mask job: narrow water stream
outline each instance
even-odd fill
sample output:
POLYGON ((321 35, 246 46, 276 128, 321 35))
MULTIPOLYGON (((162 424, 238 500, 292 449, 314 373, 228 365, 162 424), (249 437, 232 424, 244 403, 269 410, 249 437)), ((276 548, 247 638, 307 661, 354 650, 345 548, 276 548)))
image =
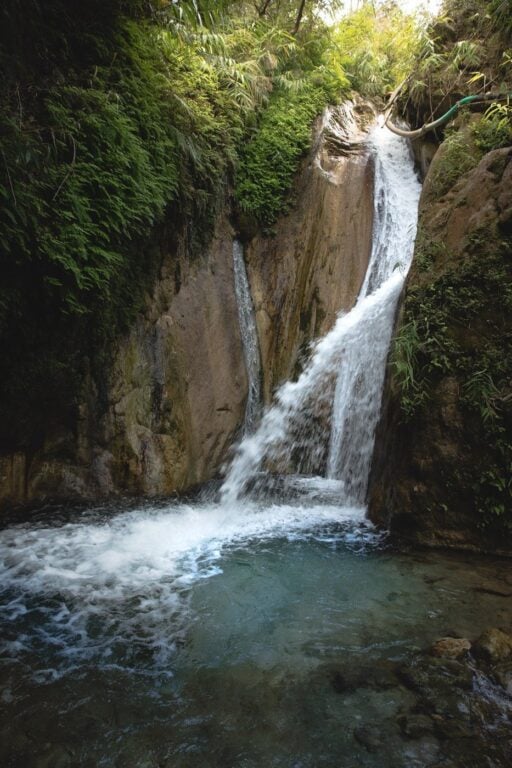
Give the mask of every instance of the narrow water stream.
POLYGON ((234 239, 233 246, 233 262, 235 291, 237 299, 240 329, 248 382, 248 394, 245 413, 244 426, 244 435, 251 434, 257 426, 261 416, 262 408, 262 380, 261 361, 258 336, 253 305, 244 257, 244 251, 242 243, 234 239))
POLYGON ((379 163, 375 246, 368 277, 357 304, 314 349, 311 362, 297 382, 286 384, 254 434, 243 439, 217 501, 206 495, 182 502, 83 509, 46 509, 0 531, 0 613, 1 629, 0 762, 6 767, 261 768, 357 768, 469 767, 504 768, 510 764, 510 698, 487 676, 455 662, 452 666, 428 662, 421 652, 435 639, 448 633, 473 638, 489 626, 511 625, 512 574, 507 563, 474 556, 395 553, 366 519, 363 503, 385 360, 395 308, 411 254, 418 190, 406 145, 383 130, 372 138, 379 163), (349 451, 355 443, 360 461, 349 451), (400 196, 391 192, 400 183, 400 196))

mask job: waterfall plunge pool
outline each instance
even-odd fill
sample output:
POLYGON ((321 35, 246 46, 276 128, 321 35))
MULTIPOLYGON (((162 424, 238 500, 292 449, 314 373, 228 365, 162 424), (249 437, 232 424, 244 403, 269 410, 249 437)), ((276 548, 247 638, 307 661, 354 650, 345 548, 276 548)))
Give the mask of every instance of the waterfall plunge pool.
POLYGON ((1 716, 0 758, 2 766, 90 766, 163 767, 326 768, 442 766, 510 766, 511 702, 503 690, 466 664, 433 660, 421 653, 438 637, 455 634, 472 639, 489 626, 511 626, 512 574, 508 563, 481 557, 431 552, 408 554, 395 552, 365 520, 363 509, 344 509, 329 502, 336 489, 334 480, 298 479, 299 493, 258 504, 247 499, 233 508, 205 501, 124 508, 96 508, 80 511, 48 510, 24 523, 8 526, 0 535, 2 599, 1 716))

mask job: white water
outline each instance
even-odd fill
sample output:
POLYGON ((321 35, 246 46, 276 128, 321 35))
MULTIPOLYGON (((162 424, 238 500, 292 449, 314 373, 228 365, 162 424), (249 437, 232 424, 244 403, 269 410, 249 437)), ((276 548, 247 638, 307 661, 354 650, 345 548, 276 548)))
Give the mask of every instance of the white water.
POLYGON ((233 241, 233 259, 235 290, 237 300, 239 320, 244 356, 248 380, 248 395, 245 413, 244 426, 244 435, 250 434, 254 431, 261 417, 262 405, 261 376, 261 362, 258 337, 251 294, 245 265, 243 247, 237 239, 233 241))
POLYGON ((0 533, 0 618, 6 626, 24 621, 38 624, 37 633, 18 632, 16 638, 0 643, 0 653, 5 659, 47 647, 49 666, 40 679, 54 679, 77 663, 88 661, 110 665, 139 665, 142 652, 145 664, 163 667, 174 653, 184 623, 190 618, 187 603, 191 585, 221 572, 219 561, 230 547, 250 546, 251 541, 282 537, 291 538, 323 534, 328 526, 335 525, 339 536, 345 529, 348 537, 372 541, 376 536, 360 511, 317 502, 318 490, 313 482, 312 494, 304 488, 302 503, 257 505, 252 502, 232 507, 207 503, 179 504, 163 508, 141 508, 115 515, 87 513, 77 520, 63 525, 26 525, 12 527, 0 533))
POLYGON ((353 503, 364 504, 374 444, 374 437, 379 417, 386 362, 393 326, 397 300, 412 259, 416 229, 418 204, 421 187, 414 171, 407 142, 383 128, 379 128, 371 134, 375 160, 374 219, 372 252, 365 279, 358 300, 358 306, 376 291, 389 284, 390 290, 382 291, 378 317, 360 325, 352 343, 346 345, 336 387, 333 407, 327 477, 343 479, 345 484, 345 498, 353 503))
POLYGON ((366 277, 355 307, 347 314, 339 317, 334 327, 315 347, 310 361, 297 382, 288 382, 278 391, 274 405, 265 415, 257 432, 242 442, 226 477, 222 491, 223 502, 233 503, 242 496, 261 470, 269 469, 273 472, 319 472, 327 466, 327 476, 340 481, 340 503, 360 505, 364 503, 379 411, 387 356, 397 303, 412 257, 420 189, 407 142, 384 128, 376 127, 371 135, 370 143, 375 159, 375 206, 372 253, 366 277))

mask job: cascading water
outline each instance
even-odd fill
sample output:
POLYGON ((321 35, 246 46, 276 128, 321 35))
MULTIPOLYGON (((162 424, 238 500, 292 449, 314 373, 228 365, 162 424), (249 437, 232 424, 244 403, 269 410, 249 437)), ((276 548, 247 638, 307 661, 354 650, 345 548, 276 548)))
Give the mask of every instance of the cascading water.
POLYGON ((397 302, 412 257, 420 189, 407 142, 381 127, 375 127, 369 141, 375 158, 375 209, 372 253, 365 280, 355 307, 347 314, 339 318, 331 331, 316 345, 310 362, 296 383, 288 382, 278 392, 274 406, 266 413, 256 434, 243 441, 227 474, 222 491, 223 502, 232 502, 242 495, 261 469, 267 467, 273 472, 313 473, 327 470, 327 477, 340 481, 341 503, 363 505, 366 491, 387 357, 397 302))
POLYGON ((261 379, 261 362, 258 337, 251 294, 245 264, 243 247, 239 240, 233 240, 233 260, 235 291, 237 299, 239 322, 248 381, 248 395, 245 413, 244 426, 244 435, 251 434, 255 429, 261 416, 262 404, 261 379))
POLYGON ((392 332, 397 299, 412 259, 420 191, 420 184, 414 172, 407 143, 399 140, 385 129, 379 128, 372 133, 375 162, 374 220, 372 252, 365 279, 357 303, 362 304, 367 298, 386 285, 388 289, 382 291, 379 316, 360 325, 352 343, 345 346, 334 398, 327 472, 327 477, 344 479, 345 497, 356 503, 364 503, 374 443, 374 436, 379 416, 386 361, 392 332))

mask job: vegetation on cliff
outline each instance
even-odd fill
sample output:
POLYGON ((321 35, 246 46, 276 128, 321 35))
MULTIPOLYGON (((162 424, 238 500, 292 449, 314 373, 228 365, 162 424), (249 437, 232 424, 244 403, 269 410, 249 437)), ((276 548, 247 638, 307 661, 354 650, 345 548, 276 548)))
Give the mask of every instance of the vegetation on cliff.
MULTIPOLYGON (((423 194, 414 264, 408 283, 399 330, 392 355, 393 385, 397 387, 402 426, 398 430, 405 447, 414 440, 413 459, 409 457, 395 479, 399 488, 408 484, 422 489, 414 499, 419 527, 437 526, 468 527, 511 536, 512 530, 512 426, 511 418, 512 344, 512 210, 508 188, 512 158, 512 108, 506 100, 482 106, 479 113, 464 112, 444 133, 444 139, 430 169, 423 194)), ((443 112, 455 99, 472 91, 512 92, 512 28, 507 22, 510 2, 494 2, 483 5, 472 0, 450 0, 444 7, 445 15, 429 30, 430 48, 424 50, 411 78, 404 107, 419 123, 443 112)))
MULTIPOLYGON (((332 73, 329 89, 300 88, 304 70, 322 84, 322 51, 317 32, 305 26, 303 40, 286 31, 287 15, 280 26, 253 13, 248 25, 241 16, 222 15, 230 4, 159 3, 158 12, 144 2, 33 0, 29 5, 12 0, 2 7, 1 65, 5 76, 1 86, 0 131, 2 146, 0 234, 2 269, 0 296, 0 348, 4 373, 0 387, 1 442, 5 446, 30 446, 39 436, 52 413, 62 416, 64 403, 71 409, 88 360, 99 369, 105 367, 110 342, 134 317, 152 283, 161 258, 157 225, 171 222, 171 233, 182 229, 182 221, 195 222, 187 231, 192 253, 206 243, 229 180, 237 164, 242 140, 257 123, 257 115, 272 93, 295 88, 294 98, 304 104, 307 124, 337 90, 332 73), (315 35, 314 56, 309 52, 315 35)), ((299 148, 304 149, 305 120, 297 126, 299 148)))

